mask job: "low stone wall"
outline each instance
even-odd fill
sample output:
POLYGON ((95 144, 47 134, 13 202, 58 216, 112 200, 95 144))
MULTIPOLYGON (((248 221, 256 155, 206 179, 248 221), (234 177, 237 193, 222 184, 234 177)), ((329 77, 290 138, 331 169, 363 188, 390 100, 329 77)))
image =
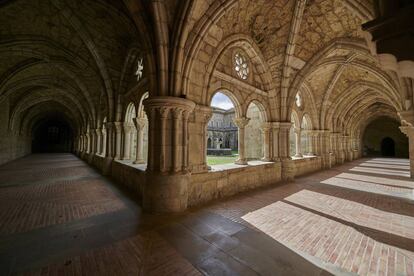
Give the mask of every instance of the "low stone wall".
POLYGON ((212 171, 191 175, 191 182, 189 188, 188 206, 196 206, 208 202, 212 200, 226 197, 245 191, 254 189, 260 187, 271 185, 281 181, 281 165, 280 161, 275 163, 271 163, 251 166, 246 166, 238 168, 233 168, 228 170, 212 171))
POLYGON ((305 157, 307 158, 295 159, 293 160, 295 165, 295 177, 311 173, 322 169, 322 159, 319 157, 305 157))
MULTIPOLYGON (((120 184, 126 187, 135 192, 140 199, 142 199, 143 190, 143 186, 145 182, 145 171, 136 167, 136 165, 128 164, 132 161, 112 161, 110 167, 110 177, 120 184)), ((102 173, 107 165, 105 164, 106 160, 104 157, 97 155, 92 156, 85 154, 79 155, 79 157, 87 162, 92 166, 102 173)))
POLYGON ((124 161, 112 161, 112 178, 119 183, 121 183, 130 189, 136 192, 139 198, 142 199, 143 192, 143 188, 145 181, 145 171, 142 170, 132 165, 128 164, 122 163, 124 161))
MULTIPOLYGON (((227 169, 222 167, 216 170, 199 173, 194 173, 190 175, 190 183, 188 187, 188 207, 191 207, 203 204, 213 200, 228 197, 244 191, 252 190, 281 182, 281 173, 282 169, 281 162, 269 163, 271 162, 242 166, 233 165, 227 169)), ((111 161, 110 176, 117 182, 136 192, 139 198, 142 199, 144 186, 146 182, 145 166, 140 166, 134 165, 129 161, 111 161)), ((295 165, 295 177, 315 172, 322 169, 322 158, 317 156, 308 158, 294 159, 293 161, 295 165)), ((85 160, 90 160, 90 164, 102 172, 106 164, 106 158, 96 155, 92 157, 85 154, 80 157, 85 160)))

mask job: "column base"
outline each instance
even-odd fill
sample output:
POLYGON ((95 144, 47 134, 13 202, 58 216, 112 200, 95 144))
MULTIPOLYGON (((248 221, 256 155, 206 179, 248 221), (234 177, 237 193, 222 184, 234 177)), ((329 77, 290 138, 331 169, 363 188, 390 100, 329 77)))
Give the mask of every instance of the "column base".
POLYGON ((301 154, 295 154, 295 156, 293 157, 301 158, 304 156, 301 154))
POLYGON ((182 174, 164 175, 147 173, 143 194, 143 206, 146 211, 157 213, 164 213, 181 212, 187 210, 188 198, 188 186, 190 182, 190 174, 182 174))
POLYGON ((240 165, 247 165, 248 164, 247 159, 239 159, 235 161, 235 164, 240 165))
POLYGON ((133 161, 133 164, 145 164, 146 162, 142 159, 137 160, 133 161))

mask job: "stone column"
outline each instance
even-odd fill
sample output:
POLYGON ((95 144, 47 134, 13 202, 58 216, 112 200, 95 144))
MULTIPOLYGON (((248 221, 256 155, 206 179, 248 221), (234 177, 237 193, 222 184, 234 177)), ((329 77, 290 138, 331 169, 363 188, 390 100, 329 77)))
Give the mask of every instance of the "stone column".
POLYGON ((400 129, 408 138, 409 142, 409 151, 410 169, 410 177, 413 178, 414 178, 414 127, 408 126, 401 126, 400 129))
POLYGON ((114 157, 115 141, 115 127, 114 123, 110 122, 106 122, 108 123, 105 123, 106 133, 105 138, 106 136, 105 142, 106 146, 104 150, 104 155, 105 159, 103 164, 102 171, 104 175, 110 175, 111 173, 111 167, 112 161, 114 157))
POLYGON ((131 147, 131 140, 132 130, 133 124, 131 123, 125 122, 123 127, 124 135, 124 144, 122 160, 128 160, 130 159, 131 147))
POLYGON ((106 156, 107 142, 107 132, 106 128, 102 128, 101 145, 101 152, 100 152, 102 156, 106 156))
POLYGON ((90 130, 91 144, 91 154, 94 155, 96 154, 97 148, 97 142, 96 129, 92 129, 90 130))
POLYGON ((146 181, 143 194, 143 205, 144 209, 155 212, 178 212, 186 209, 188 201, 188 187, 190 180, 190 174, 188 170, 188 121, 189 115, 194 109, 196 103, 182 98, 165 96, 149 98, 144 101, 144 107, 149 120, 149 152, 147 169, 146 174, 146 181))
POLYGON ((278 122, 273 122, 272 125, 272 129, 271 133, 272 133, 271 137, 272 142, 271 151, 271 160, 275 162, 280 161, 279 152, 279 139, 280 123, 278 122))
POLYGON ((235 124, 238 128, 238 146, 239 156, 235 163, 241 165, 247 165, 247 160, 245 154, 245 128, 248 123, 250 119, 248 118, 235 118, 234 121, 235 124))
POLYGON ((294 179, 295 173, 295 167, 294 163, 289 155, 290 141, 289 136, 290 138, 290 129, 293 123, 289 122, 280 122, 279 125, 279 156, 282 163, 282 180, 286 181, 290 181, 294 179))
POLYGON ((122 151, 122 125, 124 125, 120 122, 114 122, 115 132, 115 154, 114 158, 115 160, 119 160, 121 159, 122 151))
POLYGON ((144 158, 144 130, 147 124, 147 120, 143 117, 141 118, 133 118, 133 121, 136 128, 137 134, 136 156, 136 160, 132 163, 137 164, 145 164, 146 160, 144 158))
POLYGON ((295 128, 294 132, 295 134, 295 157, 303 157, 301 150, 301 132, 300 128, 295 128))
POLYGON ((263 137, 263 156, 262 160, 265 161, 271 161, 271 152, 270 150, 271 146, 270 141, 270 137, 271 123, 270 123, 267 122, 262 124, 261 129, 263 137))
POLYGON ((96 130, 95 128, 96 144, 96 154, 101 154, 102 150, 102 129, 98 128, 96 130))

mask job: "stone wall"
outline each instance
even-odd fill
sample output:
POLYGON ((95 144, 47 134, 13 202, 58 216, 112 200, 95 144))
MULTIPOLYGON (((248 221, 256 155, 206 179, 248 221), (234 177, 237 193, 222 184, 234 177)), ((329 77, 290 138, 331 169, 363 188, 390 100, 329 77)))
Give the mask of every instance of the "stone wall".
POLYGON ((322 159, 319 157, 306 157, 308 158, 294 159, 295 169, 295 176, 299 176, 311 173, 322 169, 322 159))
POLYGON ((281 181, 281 163, 279 162, 260 165, 240 167, 241 168, 218 171, 213 171, 191 175, 191 181, 189 189, 189 193, 188 206, 195 206, 208 202, 212 200, 231 196, 241 192, 251 190, 260 187, 262 187, 277 183, 281 181))
POLYGON ((31 150, 31 140, 30 136, 25 136, 14 133, 10 130, 7 123, 9 120, 9 103, 7 100, 0 103, 0 122, 2 122, 0 125, 0 165, 24 156, 30 154, 31 150))

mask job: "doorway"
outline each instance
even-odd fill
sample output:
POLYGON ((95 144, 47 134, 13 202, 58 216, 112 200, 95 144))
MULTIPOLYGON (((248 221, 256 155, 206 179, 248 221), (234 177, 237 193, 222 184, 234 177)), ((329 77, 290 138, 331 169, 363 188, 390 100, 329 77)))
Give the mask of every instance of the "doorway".
POLYGON ((383 139, 381 143, 381 152, 382 156, 391 157, 395 157, 395 143, 393 139, 391 138, 387 137, 383 139))

